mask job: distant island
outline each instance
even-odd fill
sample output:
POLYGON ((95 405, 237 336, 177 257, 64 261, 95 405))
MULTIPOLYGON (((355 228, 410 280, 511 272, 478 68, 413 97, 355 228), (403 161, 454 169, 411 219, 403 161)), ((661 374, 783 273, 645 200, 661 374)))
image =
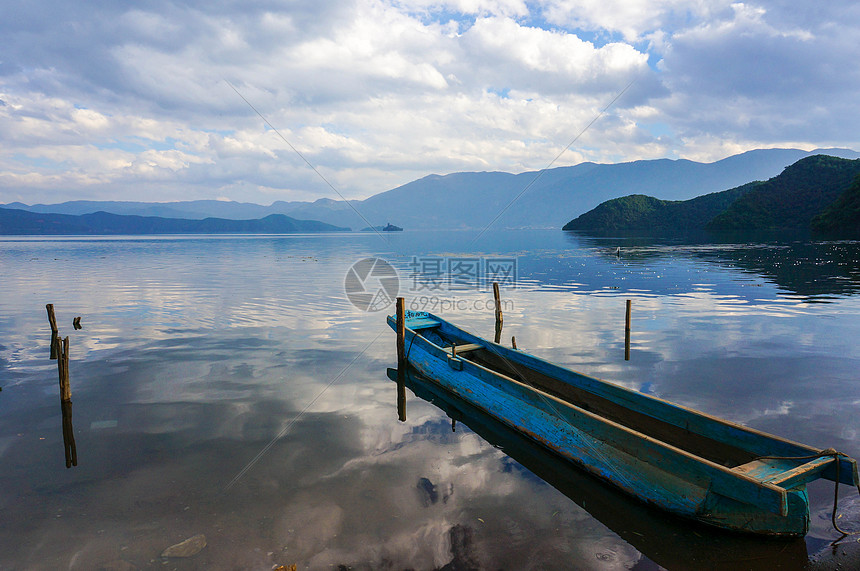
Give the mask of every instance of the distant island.
POLYGON ((349 231, 350 229, 312 220, 298 220, 282 214, 273 214, 260 219, 246 220, 232 220, 211 217, 199 220, 130 215, 120 215, 102 212, 79 215, 36 213, 18 209, 0 208, 0 235, 127 235, 172 234, 262 233, 271 234, 317 232, 334 232, 349 231))
POLYGON ((849 236, 860 235, 860 160, 852 160, 823 155, 814 155, 800 160, 785 169, 781 174, 766 181, 756 181, 728 190, 681 201, 667 201, 643 195, 631 195, 607 201, 567 223, 562 230, 604 236, 664 236, 700 233, 722 233, 742 231, 811 231, 827 234, 849 236))
POLYGON ((363 232, 377 231, 392 232, 396 232, 403 231, 403 228, 394 225, 389 223, 385 226, 379 226, 367 227, 362 229, 363 232))

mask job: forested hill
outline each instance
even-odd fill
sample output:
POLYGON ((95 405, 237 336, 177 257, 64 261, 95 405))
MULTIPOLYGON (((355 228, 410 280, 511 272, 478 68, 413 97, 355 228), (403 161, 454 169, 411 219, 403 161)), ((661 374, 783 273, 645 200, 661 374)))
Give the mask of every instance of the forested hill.
POLYGON ((644 195, 632 195, 607 201, 590 211, 567 223, 562 230, 574 230, 596 235, 663 235, 684 234, 701 231, 707 223, 741 196, 762 183, 752 182, 734 189, 709 194, 685 201, 667 201, 644 195))
POLYGON ((737 200, 707 224, 706 229, 710 231, 809 229, 813 218, 821 213, 844 193, 860 173, 860 160, 851 160, 822 155, 815 155, 801 160, 788 167, 779 175, 763 183, 737 200))
POLYGON ((810 230, 845 233, 856 232, 860 206, 860 161, 819 155, 803 159, 786 168, 781 174, 763 182, 752 182, 730 190, 714 193, 683 201, 665 201, 642 195, 633 195, 608 201, 567 223, 563 230, 574 230, 596 235, 672 235, 704 232, 796 230, 810 230))
POLYGON ((812 229, 818 232, 856 237, 860 236, 860 177, 859 175, 844 193, 812 220, 812 229))
POLYGON ((283 215, 275 214, 254 220, 233 220, 214 218, 195 220, 113 214, 102 212, 80 215, 35 213, 22 210, 0 208, 0 235, 125 235, 148 234, 199 234, 222 233, 292 233, 344 231, 349 230, 313 220, 299 220, 283 215))

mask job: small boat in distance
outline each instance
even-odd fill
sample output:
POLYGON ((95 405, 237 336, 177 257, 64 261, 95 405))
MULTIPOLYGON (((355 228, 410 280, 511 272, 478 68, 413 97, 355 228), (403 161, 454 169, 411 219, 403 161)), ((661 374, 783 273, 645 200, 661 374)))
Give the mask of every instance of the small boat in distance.
MULTIPOLYGON (((809 530, 809 504, 806 483, 821 478, 857 487, 859 481, 856 461, 832 449, 821 450, 746 427, 555 365, 522 351, 508 348, 474 335, 431 313, 405 312, 404 356, 407 363, 449 392, 636 498, 675 514, 724 529, 775 536, 800 537, 809 530)), ((388 324, 397 331, 397 316, 388 316, 388 324)))

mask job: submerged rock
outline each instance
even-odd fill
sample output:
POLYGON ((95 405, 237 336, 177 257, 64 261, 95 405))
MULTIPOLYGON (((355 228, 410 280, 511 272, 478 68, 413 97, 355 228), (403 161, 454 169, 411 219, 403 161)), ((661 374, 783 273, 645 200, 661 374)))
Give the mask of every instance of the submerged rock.
POLYGON ((473 541, 473 530, 469 527, 461 524, 457 524, 449 529, 449 537, 451 549, 452 560, 441 568, 440 571, 476 571, 482 568, 474 554, 474 550, 472 546, 473 541))
POLYGON ((438 502, 438 494, 437 487, 428 479, 422 476, 419 480, 416 486, 419 493, 420 500, 423 507, 427 507, 438 502))
POLYGON ((167 548, 162 552, 161 557, 168 558, 182 558, 191 557, 199 553, 207 544, 206 539, 204 534, 198 534, 179 543, 171 546, 167 548))

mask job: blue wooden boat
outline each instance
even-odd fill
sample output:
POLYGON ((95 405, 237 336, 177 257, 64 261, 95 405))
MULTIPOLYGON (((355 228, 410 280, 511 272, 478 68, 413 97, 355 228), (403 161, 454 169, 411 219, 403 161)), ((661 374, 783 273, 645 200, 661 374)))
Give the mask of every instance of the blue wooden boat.
POLYGON ((808 559, 807 545, 802 538, 764 541, 757 535, 735 533, 701 525, 682 518, 667 516, 666 512, 639 501, 583 470, 573 469, 569 461, 533 441, 421 375, 410 366, 401 371, 389 368, 386 373, 390 379, 420 398, 442 410, 452 420, 452 431, 466 427, 588 512, 591 516, 662 568, 670 570, 706 569, 710 571, 735 571, 748 568, 753 560, 757 570, 774 569, 802 571, 808 559))
MULTIPOLYGON (((523 351, 507 348, 470 333, 431 313, 405 312, 405 360, 426 377, 467 402, 634 497, 675 514, 725 529, 759 534, 790 537, 804 536, 809 529, 809 503, 805 484, 818 478, 858 486, 857 462, 831 449, 821 450, 749 428, 555 365, 523 351)), ((388 316, 388 324, 396 330, 396 316, 388 316)))

